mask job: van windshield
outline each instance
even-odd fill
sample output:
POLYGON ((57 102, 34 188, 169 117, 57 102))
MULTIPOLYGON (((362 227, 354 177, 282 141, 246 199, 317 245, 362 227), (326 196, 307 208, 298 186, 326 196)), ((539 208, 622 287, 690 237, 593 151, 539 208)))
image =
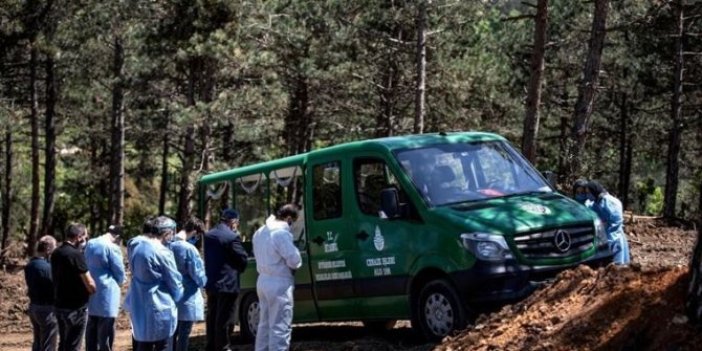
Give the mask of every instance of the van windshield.
POLYGON ((489 141, 453 144, 439 144, 423 148, 402 150, 396 153, 397 159, 411 179, 419 192, 430 205, 436 206, 538 192, 552 192, 553 190, 525 159, 506 142, 498 141, 489 141))

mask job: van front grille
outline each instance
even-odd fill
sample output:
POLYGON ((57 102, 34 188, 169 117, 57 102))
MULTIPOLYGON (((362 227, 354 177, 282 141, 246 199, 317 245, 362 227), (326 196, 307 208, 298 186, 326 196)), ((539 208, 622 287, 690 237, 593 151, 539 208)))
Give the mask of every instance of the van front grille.
POLYGON ((576 227, 559 229, 533 233, 521 234, 514 236, 515 245, 524 258, 532 260, 541 259, 563 258, 579 254, 588 250, 594 246, 594 241, 595 235, 593 227, 589 226, 576 227))

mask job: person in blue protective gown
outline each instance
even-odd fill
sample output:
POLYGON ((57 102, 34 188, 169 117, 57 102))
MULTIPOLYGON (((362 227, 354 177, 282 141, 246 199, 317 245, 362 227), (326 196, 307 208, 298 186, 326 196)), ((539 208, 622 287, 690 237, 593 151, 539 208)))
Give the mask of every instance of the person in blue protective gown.
POLYGON ((88 241, 84 252, 88 269, 96 284, 96 293, 90 296, 88 307, 88 318, 86 332, 86 351, 112 351, 115 335, 115 323, 119 310, 121 293, 120 288, 125 278, 125 271, 121 249, 116 243, 121 235, 121 227, 111 224, 107 233, 88 241))
POLYGON ((598 216, 604 225, 609 243, 610 248, 614 254, 614 258, 613 263, 621 265, 625 265, 630 263, 630 255, 628 242, 625 235, 623 225, 623 207, 621 202, 616 198, 607 192, 607 191, 598 181, 590 181, 587 186, 589 194, 594 198, 591 208, 598 216))
POLYGON ((255 351, 276 351, 289 349, 292 329, 293 309, 294 271, 301 267, 301 254, 294 244, 290 226, 298 219, 298 208, 293 204, 288 204, 279 208, 274 216, 268 218, 265 225, 254 234, 253 241, 254 254, 257 261, 257 270, 259 274, 256 285, 260 309, 260 317, 256 336, 255 351))
POLYGON ((153 223, 153 234, 149 236, 133 247, 129 261, 132 273, 132 280, 125 301, 125 310, 130 313, 134 341, 136 351, 162 351, 167 349, 168 341, 173 335, 176 329, 177 321, 177 309, 176 305, 183 295, 182 277, 177 269, 173 253, 164 245, 175 232, 176 226, 173 220, 163 215, 155 219, 153 223))
POLYGON ((142 228, 142 233, 133 237, 127 241, 126 245, 127 249, 127 263, 131 260, 132 253, 135 247, 140 243, 144 241, 150 237, 155 234, 153 225, 154 221, 154 218, 150 217, 144 221, 142 228))
POLYGON ((197 218, 193 217, 186 222, 183 231, 179 232, 169 246, 174 255, 177 268, 183 279, 184 295, 177 305, 178 315, 177 329, 173 339, 173 343, 176 351, 188 351, 189 338, 194 322, 204 320, 204 300, 200 289, 204 287, 207 281, 203 261, 197 249, 192 243, 190 239, 204 233, 204 224, 197 218))

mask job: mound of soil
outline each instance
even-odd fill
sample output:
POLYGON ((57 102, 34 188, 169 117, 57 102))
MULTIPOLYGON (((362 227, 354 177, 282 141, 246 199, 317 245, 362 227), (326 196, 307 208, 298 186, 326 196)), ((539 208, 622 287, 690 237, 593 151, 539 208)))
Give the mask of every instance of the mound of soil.
POLYGON ((28 299, 23 270, 25 263, 20 263, 15 263, 3 265, 0 275, 0 333, 24 332, 31 331, 31 325, 26 314, 29 299, 28 299))
POLYGON ((684 313, 684 303, 689 281, 687 265, 696 239, 696 232, 662 226, 653 220, 630 224, 627 231, 631 248, 633 264, 629 267, 610 266, 596 270, 583 266, 561 273, 552 284, 547 285, 522 302, 504 308, 498 312, 480 317, 472 327, 456 336, 447 338, 435 350, 663 350, 702 350, 702 334, 698 328, 687 323, 684 313))

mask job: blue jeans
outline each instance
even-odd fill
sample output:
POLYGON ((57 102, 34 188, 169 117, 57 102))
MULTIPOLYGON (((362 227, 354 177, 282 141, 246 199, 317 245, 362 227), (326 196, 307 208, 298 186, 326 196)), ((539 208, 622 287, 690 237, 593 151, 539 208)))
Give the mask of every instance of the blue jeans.
POLYGON ((33 338, 32 351, 56 351, 58 338, 58 326, 54 311, 54 307, 51 305, 40 305, 30 304, 28 312, 33 328, 33 338))
POLYGON ((56 308, 55 312, 58 323, 60 339, 59 344, 59 351, 81 351, 81 345, 86 326, 87 314, 87 307, 82 307, 77 309, 66 309, 56 308))
POLYGON ((112 351, 115 335, 115 318, 95 316, 89 315, 86 330, 86 351, 112 351))
POLYGON ((189 344, 189 338, 194 322, 192 321, 185 321, 179 320, 176 331, 173 337, 169 342, 168 351, 187 351, 189 344))

